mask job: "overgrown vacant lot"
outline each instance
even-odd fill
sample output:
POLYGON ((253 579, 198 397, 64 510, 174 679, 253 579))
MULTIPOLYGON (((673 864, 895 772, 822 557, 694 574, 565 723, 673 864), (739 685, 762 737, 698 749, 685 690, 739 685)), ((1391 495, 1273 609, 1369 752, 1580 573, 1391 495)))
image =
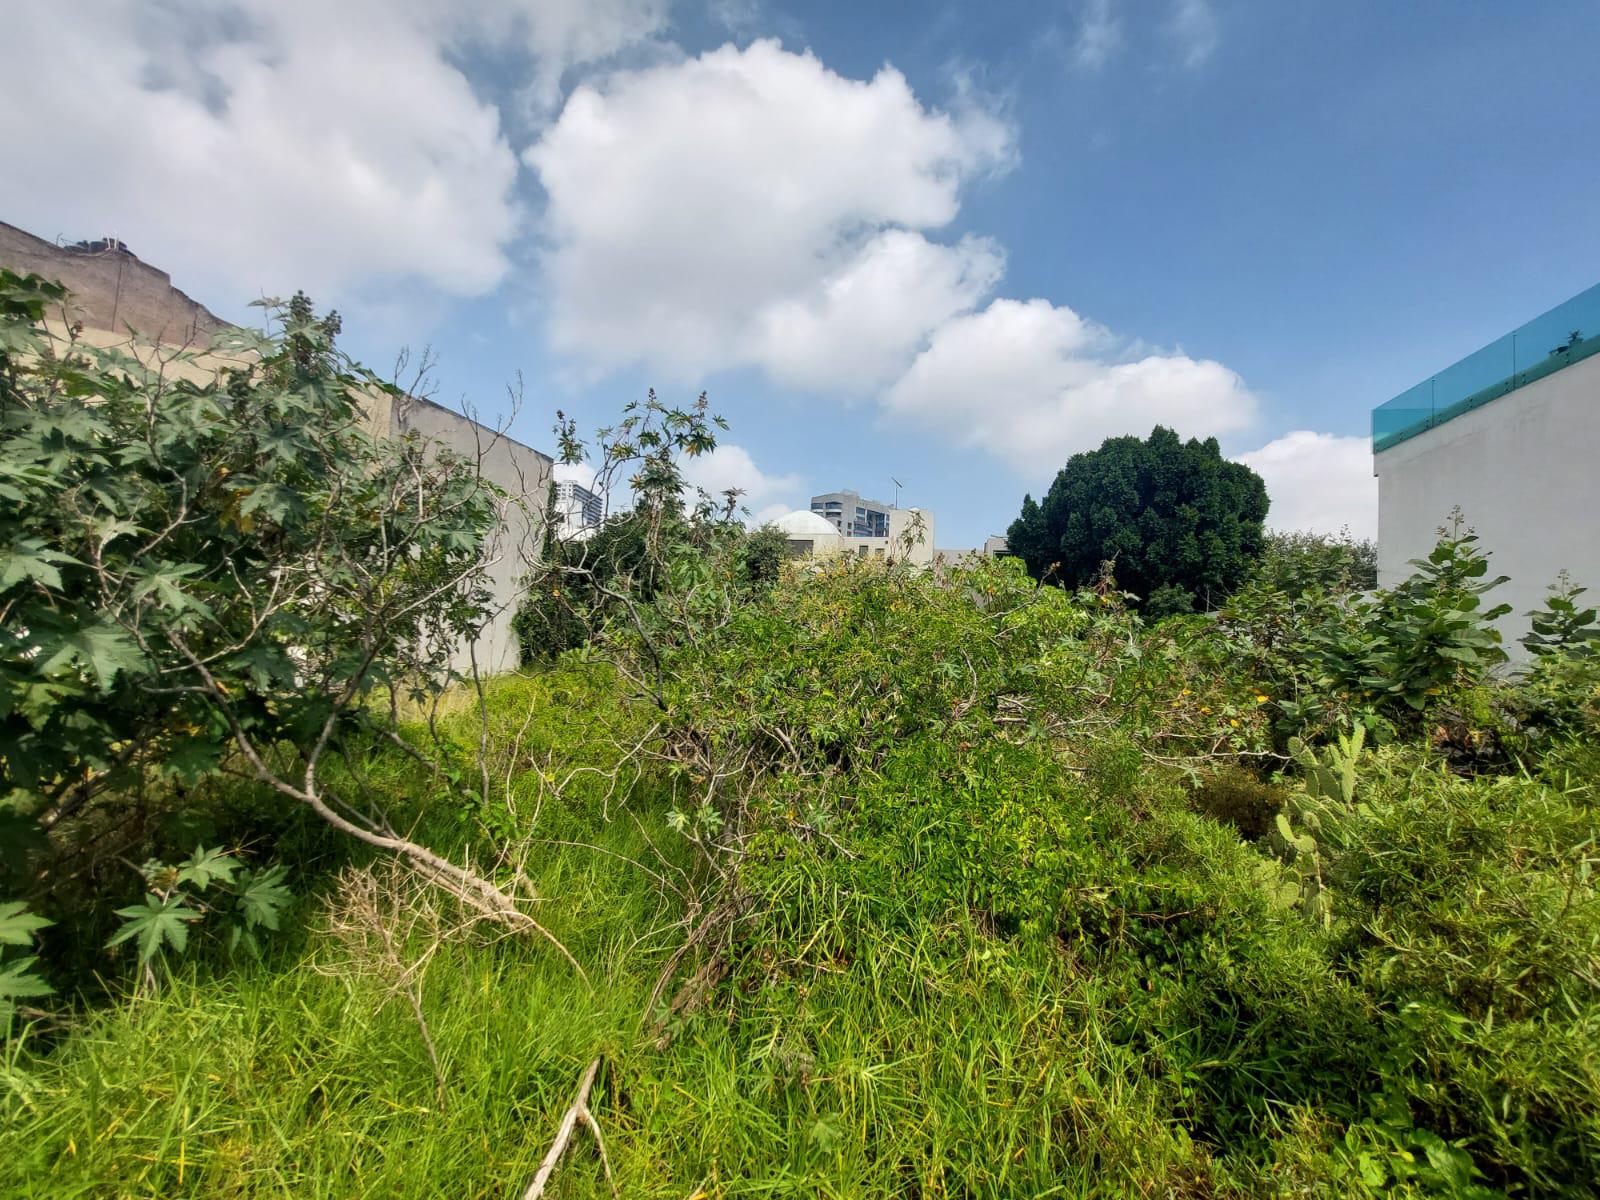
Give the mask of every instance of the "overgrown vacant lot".
MULTIPOLYGON (((304 862, 299 899, 259 961, 205 950, 174 960, 137 994, 115 973, 106 996, 11 1042, 1 1145, 8 1195, 517 1195, 533 1175, 590 1060, 602 1063, 590 1101, 623 1195, 1373 1195, 1586 1194, 1600 1166, 1600 1054, 1593 750, 1561 734, 1525 734, 1527 754, 1452 734, 1496 762, 1452 769, 1443 743, 1306 749, 1275 786, 1223 760, 1274 764, 1268 680, 1241 677, 1227 622, 1175 621, 1145 631, 1109 596, 1035 589, 1018 571, 994 567, 949 579, 849 566, 793 578, 674 649, 661 704, 638 699, 609 666, 572 660, 488 688, 490 793, 469 800, 395 749, 350 750, 336 770, 353 794, 380 796, 411 834, 480 864, 526 863, 536 918, 580 963, 587 980, 546 940, 463 919, 461 907, 384 858, 356 857, 270 794, 212 781, 202 804, 218 835, 304 862), (695 762, 725 765, 715 788, 695 762)), ((580 1131, 550 1185, 555 1196, 607 1192, 593 1141, 580 1131)), ((465 698, 438 730, 468 763, 484 732, 465 698)), ((1482 724, 1496 695, 1481 689, 1418 735, 1425 741, 1477 704, 1482 724)))
MULTIPOLYGON (((529 669, 482 682, 450 670, 453 652, 486 621, 485 547, 508 502, 469 462, 412 437, 373 439, 360 405, 381 384, 334 349, 339 324, 296 296, 277 335, 250 335, 235 368, 201 382, 45 337, 41 315, 61 290, 0 272, 0 1195, 13 1196, 840 1196, 1581 1196, 1600 1178, 1600 913, 1594 875, 1600 771, 1600 621, 1564 583, 1534 621, 1527 672, 1504 678, 1488 560, 1470 532, 1453 527, 1407 582, 1374 592, 1363 548, 1320 538, 1273 539, 1216 613, 1165 618, 1110 578, 1077 590, 1036 583, 1015 560, 924 570, 884 560, 783 563, 784 540, 685 499, 680 462, 716 445, 707 405, 634 404, 591 451, 603 472, 631 477, 634 505, 580 547, 552 545, 529 568, 518 625, 529 669)), ((562 457, 586 451, 563 420, 562 457)))

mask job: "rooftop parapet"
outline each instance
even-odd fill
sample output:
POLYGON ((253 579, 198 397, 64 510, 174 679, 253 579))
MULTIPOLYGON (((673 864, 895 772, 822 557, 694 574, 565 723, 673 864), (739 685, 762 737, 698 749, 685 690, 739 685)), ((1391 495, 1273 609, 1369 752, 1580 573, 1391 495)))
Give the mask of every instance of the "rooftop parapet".
POLYGON ((1600 285, 1596 285, 1523 325, 1372 410, 1373 450, 1377 454, 1421 433, 1590 356, 1600 352, 1600 285))

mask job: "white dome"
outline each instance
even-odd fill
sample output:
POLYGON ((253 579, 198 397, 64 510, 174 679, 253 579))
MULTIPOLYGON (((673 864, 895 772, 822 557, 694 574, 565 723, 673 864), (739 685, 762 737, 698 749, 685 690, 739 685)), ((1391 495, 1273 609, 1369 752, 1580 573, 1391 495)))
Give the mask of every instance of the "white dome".
POLYGON ((839 532, 834 525, 816 513, 805 510, 795 510, 773 521, 772 525, 793 539, 812 539, 825 536, 839 537, 839 532))

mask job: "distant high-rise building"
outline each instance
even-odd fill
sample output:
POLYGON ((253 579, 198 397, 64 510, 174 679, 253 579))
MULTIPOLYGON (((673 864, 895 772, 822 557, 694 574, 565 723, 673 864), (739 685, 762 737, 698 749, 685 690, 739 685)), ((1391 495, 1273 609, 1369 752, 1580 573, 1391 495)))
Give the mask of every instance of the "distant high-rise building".
POLYGON ((572 480, 561 480, 554 485, 555 501, 553 512, 556 536, 563 539, 584 536, 586 531, 596 529, 604 521, 604 504, 599 494, 572 480))
POLYGON ((892 506, 873 500, 865 499, 853 490, 843 490, 811 497, 810 511, 817 514, 834 526, 841 537, 889 537, 892 506))
POLYGON ((934 516, 928 509, 915 507, 902 508, 867 499, 848 489, 812 497, 809 511, 797 509, 772 523, 788 535, 792 554, 819 558, 842 553, 865 559, 871 557, 926 564, 934 559, 934 516))

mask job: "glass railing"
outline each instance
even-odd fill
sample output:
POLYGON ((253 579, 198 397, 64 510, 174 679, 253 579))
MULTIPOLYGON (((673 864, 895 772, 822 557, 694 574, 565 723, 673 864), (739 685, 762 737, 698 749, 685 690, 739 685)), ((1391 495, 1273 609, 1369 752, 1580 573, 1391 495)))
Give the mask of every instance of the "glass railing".
POLYGON ((1381 451, 1600 351, 1600 285, 1596 285, 1500 338, 1373 410, 1372 420, 1374 452, 1381 451))

